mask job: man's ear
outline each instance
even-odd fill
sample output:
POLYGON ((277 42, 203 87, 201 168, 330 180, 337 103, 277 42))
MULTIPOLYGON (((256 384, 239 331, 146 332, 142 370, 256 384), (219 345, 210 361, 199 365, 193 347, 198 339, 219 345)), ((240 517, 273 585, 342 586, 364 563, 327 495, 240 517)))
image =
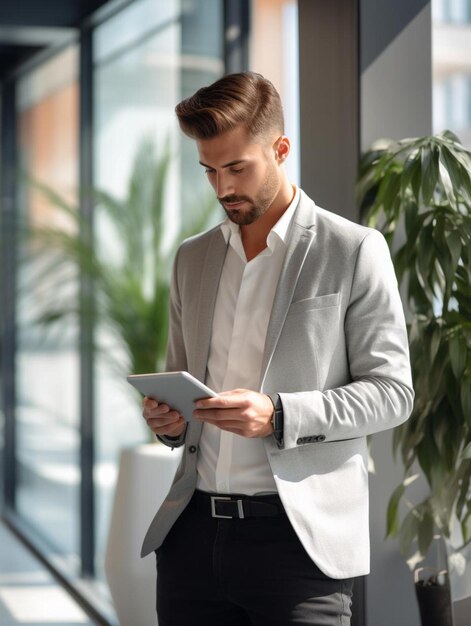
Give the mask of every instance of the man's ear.
POLYGON ((289 154, 290 150, 290 139, 286 136, 282 135, 276 140, 275 145, 275 157, 279 164, 282 164, 286 159, 289 154))

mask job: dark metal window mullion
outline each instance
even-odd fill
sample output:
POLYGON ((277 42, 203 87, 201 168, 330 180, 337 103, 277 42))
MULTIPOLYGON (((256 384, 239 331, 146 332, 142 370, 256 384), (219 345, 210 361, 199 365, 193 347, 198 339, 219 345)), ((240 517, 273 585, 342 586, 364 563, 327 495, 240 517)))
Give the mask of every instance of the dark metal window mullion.
MULTIPOLYGON (((82 274, 80 278, 80 299, 81 305, 80 328, 80 459, 81 478, 80 499, 80 539, 82 576, 93 577, 95 570, 95 498, 93 477, 95 460, 94 441, 94 363, 93 344, 94 340, 93 315, 93 284, 90 278, 82 274)), ((79 160, 80 208, 84 221, 82 236, 90 242, 93 236, 93 204, 90 192, 93 182, 93 78, 92 27, 83 27, 80 36, 80 65, 79 72, 80 112, 79 135, 80 156, 79 160)))
POLYGON ((16 89, 13 80, 2 84, 1 121, 2 134, 1 175, 0 259, 0 300, 1 304, 0 321, 0 345, 1 349, 0 378, 2 406, 4 417, 3 484, 3 505, 5 509, 15 510, 15 500, 17 471, 16 460, 16 431, 15 414, 16 394, 15 390, 16 306, 17 210, 17 148, 16 89))
POLYGON ((248 70, 249 64, 249 39, 250 17, 250 0, 224 0, 224 8, 223 12, 224 20, 224 52, 224 59, 225 73, 231 73, 240 72, 248 70))

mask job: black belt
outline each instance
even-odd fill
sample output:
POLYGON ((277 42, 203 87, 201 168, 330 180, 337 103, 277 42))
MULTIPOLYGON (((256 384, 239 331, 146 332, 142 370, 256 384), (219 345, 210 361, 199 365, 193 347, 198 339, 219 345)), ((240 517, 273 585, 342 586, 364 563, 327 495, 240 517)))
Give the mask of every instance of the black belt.
POLYGON ((250 496, 239 494, 213 494, 196 490, 191 501, 191 505, 196 507, 201 512, 207 514, 213 518, 234 519, 240 519, 260 517, 270 517, 279 515, 285 512, 278 494, 260 496, 250 496))

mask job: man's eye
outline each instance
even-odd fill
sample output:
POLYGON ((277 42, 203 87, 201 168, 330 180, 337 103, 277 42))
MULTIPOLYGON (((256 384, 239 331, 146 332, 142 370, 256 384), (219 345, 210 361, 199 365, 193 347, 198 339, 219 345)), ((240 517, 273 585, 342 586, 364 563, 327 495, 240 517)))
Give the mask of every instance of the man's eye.
POLYGON ((214 170, 209 168, 205 168, 205 170, 204 170, 206 174, 209 174, 214 173, 214 170))
POLYGON ((238 174, 242 172, 243 172, 244 168, 240 168, 236 169, 237 168, 231 168, 231 173, 238 174))

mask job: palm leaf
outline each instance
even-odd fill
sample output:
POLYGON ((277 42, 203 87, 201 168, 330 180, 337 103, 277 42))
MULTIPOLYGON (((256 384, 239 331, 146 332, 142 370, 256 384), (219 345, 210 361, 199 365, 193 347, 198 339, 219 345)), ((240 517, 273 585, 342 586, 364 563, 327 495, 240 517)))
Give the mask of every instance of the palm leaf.
MULTIPOLYGON (((123 200, 102 189, 94 189, 85 191, 95 204, 95 221, 104 229, 112 244, 95 235, 93 242, 87 235, 89 226, 77 208, 48 186, 30 177, 26 179, 30 187, 41 195, 60 215, 67 216, 70 225, 68 229, 41 225, 22 227, 22 236, 27 233, 22 252, 22 263, 27 277, 22 286, 22 296, 33 302, 34 319, 36 326, 47 329, 57 326, 57 322, 75 316, 90 317, 90 322, 105 325, 117 339, 127 355, 127 363, 120 363, 107 351, 102 351, 112 359, 111 366, 118 371, 141 373, 157 370, 162 367, 166 346, 168 319, 168 300, 171 266, 176 247, 185 238, 203 230, 209 222, 216 204, 214 199, 202 198, 192 213, 195 217, 191 224, 184 224, 170 244, 166 239, 165 218, 166 185, 172 160, 168 140, 159 153, 150 141, 144 140, 136 152, 126 194, 123 200), (85 299, 79 305, 77 292, 65 299, 56 297, 71 287, 71 282, 79 273, 93 283, 93 301, 85 299)), ((101 346, 94 346, 95 351, 101 350, 101 346)))
POLYGON ((464 531, 463 542, 466 538, 471 507, 471 462, 467 451, 471 437, 471 155, 450 130, 439 135, 402 140, 396 143, 384 142, 381 152, 374 146, 363 156, 357 188, 357 202, 363 222, 382 230, 391 246, 397 231, 401 229, 402 244, 392 255, 399 279, 407 291, 410 316, 409 337, 412 368, 416 398, 411 418, 394 432, 393 451, 401 453, 405 479, 391 496, 387 522, 388 534, 400 536, 402 550, 408 555, 416 543, 423 558, 435 532, 450 538, 453 524, 458 523, 464 531), (421 502, 409 505, 410 512, 399 522, 399 505, 406 497, 405 482, 414 462, 418 464, 429 486, 429 495, 421 502))

